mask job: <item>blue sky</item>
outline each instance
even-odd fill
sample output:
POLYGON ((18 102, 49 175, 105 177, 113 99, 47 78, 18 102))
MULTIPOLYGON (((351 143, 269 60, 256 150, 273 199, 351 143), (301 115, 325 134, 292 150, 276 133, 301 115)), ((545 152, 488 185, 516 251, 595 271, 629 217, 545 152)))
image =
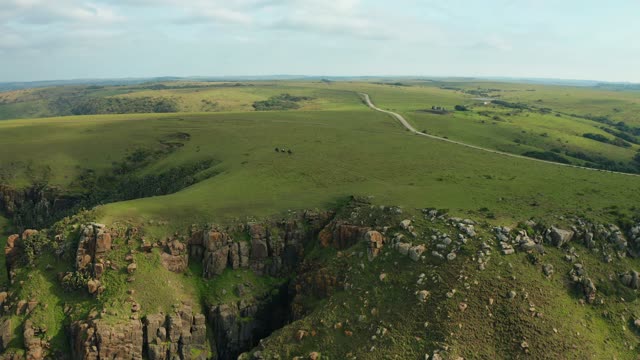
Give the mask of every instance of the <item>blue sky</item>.
POLYGON ((443 1, 421 0, 93 0, 0 0, 0 82, 54 79, 167 76, 196 76, 296 74, 315 75, 379 75, 536 77, 640 82, 640 20, 640 0, 593 1, 561 0, 451 0, 443 1))

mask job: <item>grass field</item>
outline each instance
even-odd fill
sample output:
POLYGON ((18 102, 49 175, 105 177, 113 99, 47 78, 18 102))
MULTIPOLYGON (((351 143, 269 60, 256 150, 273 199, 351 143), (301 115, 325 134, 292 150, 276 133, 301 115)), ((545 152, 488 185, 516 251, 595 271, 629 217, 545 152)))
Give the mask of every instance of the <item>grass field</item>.
POLYGON ((218 175, 175 194, 112 204, 99 208, 104 220, 161 218, 181 225, 195 218, 211 219, 269 215, 295 209, 329 206, 352 194, 374 196, 377 203, 390 203, 412 208, 434 206, 464 213, 488 207, 499 218, 518 219, 571 212, 600 216, 607 207, 616 206, 628 211, 638 197, 636 178, 561 167, 494 155, 410 135, 390 118, 362 107, 359 111, 336 111, 155 115, 124 115, 12 121, 0 123, 0 141, 13 150, 0 156, 3 165, 15 169, 6 173, 10 184, 22 185, 37 177, 48 177, 51 184, 65 186, 85 167, 107 172, 111 163, 138 147, 154 147, 163 136, 178 132, 191 133, 191 140, 182 148, 150 166, 146 171, 156 171, 207 157, 220 160, 215 169, 218 175), (274 152, 275 146, 293 149, 293 155, 274 152))
MULTIPOLYGON (((631 136, 634 140, 626 148, 585 138, 583 134, 595 134, 612 141, 617 138, 608 132, 617 131, 614 124, 621 122, 632 127, 640 126, 640 121, 636 115, 639 108, 638 91, 609 89, 594 87, 577 87, 470 81, 446 81, 408 80, 403 83, 389 82, 349 82, 277 81, 217 83, 185 81, 124 86, 91 87, 73 86, 15 91, 0 94, 0 118, 37 117, 70 114, 75 104, 94 99, 130 100, 165 99, 173 104, 175 111, 182 113, 217 112, 252 112, 254 102, 263 101, 283 93, 312 98, 300 103, 300 111, 333 110, 347 111, 361 108, 356 92, 367 92, 380 107, 399 112, 414 124, 416 128, 433 134, 476 145, 518 154, 530 152, 553 152, 570 163, 621 171, 640 171, 638 162, 632 160, 640 149, 638 135, 631 136), (443 116, 423 111, 437 106, 452 110, 457 105, 466 105, 471 111, 464 112, 451 111, 443 116), (512 109, 493 104, 483 105, 484 97, 527 106, 527 109, 512 109), (609 121, 604 123, 593 118, 609 121)), ((110 111, 108 105, 98 111, 110 111)))

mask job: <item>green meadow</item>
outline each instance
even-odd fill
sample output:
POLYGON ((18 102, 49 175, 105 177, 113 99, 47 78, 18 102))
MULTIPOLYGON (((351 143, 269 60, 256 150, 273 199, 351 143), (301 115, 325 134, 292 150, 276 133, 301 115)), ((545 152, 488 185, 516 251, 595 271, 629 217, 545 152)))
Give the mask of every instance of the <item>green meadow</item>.
POLYGON ((0 141, 10 151, 0 154, 3 182, 20 187, 37 180, 74 191, 77 177, 85 168, 108 174, 113 164, 137 149, 156 149, 164 137, 186 132, 191 137, 181 148, 137 171, 146 174, 205 159, 215 159, 215 166, 207 171, 218 174, 174 194, 114 203, 99 207, 103 221, 165 219, 180 227, 196 219, 223 219, 280 214, 290 210, 332 206, 352 194, 373 197, 375 203, 399 205, 408 208, 439 207, 461 214, 487 211, 498 219, 518 220, 536 216, 551 216, 568 212, 606 217, 612 206, 628 212, 639 197, 636 178, 593 171, 568 168, 496 155, 411 135, 390 117, 366 108, 356 92, 368 92, 376 104, 403 113, 419 128, 433 134, 514 153, 547 147, 550 143, 580 149, 599 147, 599 152, 613 159, 622 159, 631 151, 580 137, 582 131, 598 131, 588 120, 541 115, 520 116, 509 122, 478 124, 477 110, 440 115, 423 115, 414 111, 436 105, 451 107, 460 103, 469 105, 468 96, 429 85, 395 86, 366 83, 279 83, 274 87, 263 84, 208 90, 159 90, 185 93, 184 97, 196 104, 201 97, 227 92, 228 98, 242 98, 245 104, 281 93, 314 97, 299 110, 287 111, 101 115, 5 121, 0 123, 0 141), (293 154, 274 152, 275 147, 291 149, 293 154), (525 139, 522 144, 511 143, 516 135, 525 139), (548 132, 548 139, 536 133, 548 132))

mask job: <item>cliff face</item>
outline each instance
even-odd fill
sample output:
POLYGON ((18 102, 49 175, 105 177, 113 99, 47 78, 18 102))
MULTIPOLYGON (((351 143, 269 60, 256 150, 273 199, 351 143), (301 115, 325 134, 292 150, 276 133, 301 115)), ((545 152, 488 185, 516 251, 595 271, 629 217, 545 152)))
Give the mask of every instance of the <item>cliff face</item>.
POLYGON ((112 324, 107 323, 103 320, 95 319, 74 322, 71 327, 72 357, 78 360, 123 359, 144 359, 157 360, 180 359, 205 359, 209 356, 206 332, 205 316, 201 314, 194 314, 189 306, 184 306, 173 314, 156 314, 148 315, 142 320, 131 320, 127 322, 112 324))
POLYGON ((70 196, 64 195, 56 188, 45 185, 34 185, 28 188, 18 190, 8 186, 0 184, 0 212, 12 220, 13 223, 18 229, 23 230, 27 228, 42 228, 63 217, 76 204, 77 200, 70 196))
MULTIPOLYGON (((90 294, 97 304, 88 314, 76 316, 66 327, 66 337, 71 349, 70 359, 89 359, 234 359, 242 353, 258 345, 259 341, 291 321, 301 318, 309 312, 307 298, 329 298, 344 280, 325 264, 306 258, 306 249, 322 247, 347 248, 371 234, 374 225, 344 217, 353 213, 351 208, 343 213, 307 211, 283 219, 232 225, 225 227, 213 225, 193 226, 185 236, 177 233, 158 241, 148 240, 143 229, 116 226, 110 227, 96 223, 69 223, 69 232, 54 234, 46 230, 39 232, 29 230, 20 235, 11 235, 5 250, 9 267, 22 266, 17 261, 23 257, 24 240, 36 235, 53 239, 46 244, 55 244, 57 260, 72 262, 73 271, 57 273, 57 279, 66 291, 90 294), (227 270, 245 270, 259 277, 266 276, 285 280, 269 287, 265 293, 246 292, 241 281, 234 285, 238 296, 226 300, 203 302, 203 313, 194 312, 187 301, 167 313, 144 313, 137 302, 136 293, 125 283, 135 281, 141 271, 136 260, 153 259, 158 256, 157 264, 176 274, 186 272, 190 263, 202 268, 202 277, 212 283, 227 270), (131 314, 119 317, 105 298, 114 295, 106 291, 115 287, 126 293, 125 308, 131 307, 131 314), (112 282, 119 278, 123 286, 112 282)), ((31 359, 42 359, 58 353, 47 340, 51 338, 46 329, 24 322, 18 327, 25 330, 25 348, 31 359)), ((4 314, 15 313, 28 319, 32 308, 39 306, 8 292, 4 314)), ((3 346, 9 343, 13 335, 6 330, 0 338, 3 346)))
POLYGON ((201 261, 203 266, 203 277, 212 278, 221 274, 226 269, 252 269, 256 274, 275 276, 288 274, 295 269, 304 257, 304 247, 315 239, 318 233, 329 221, 333 214, 329 212, 317 212, 307 211, 302 214, 293 218, 265 223, 249 223, 241 226, 241 232, 248 235, 249 240, 236 241, 230 234, 234 229, 224 229, 214 226, 208 229, 193 229, 188 241, 189 251, 189 261, 201 261))
POLYGON ((267 299, 261 299, 243 300, 235 302, 209 306, 209 323, 215 339, 216 359, 224 360, 237 358, 239 354, 257 345, 260 340, 268 335, 273 331, 285 325, 289 318, 289 310, 286 289, 280 289, 278 296, 267 299))

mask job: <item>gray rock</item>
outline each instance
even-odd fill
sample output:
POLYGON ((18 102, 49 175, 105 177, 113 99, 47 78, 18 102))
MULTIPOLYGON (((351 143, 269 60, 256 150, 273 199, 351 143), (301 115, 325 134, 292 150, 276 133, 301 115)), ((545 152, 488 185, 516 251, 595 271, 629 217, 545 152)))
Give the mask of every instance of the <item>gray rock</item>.
POLYGON ((636 271, 630 271, 625 273, 619 278, 624 285, 633 289, 640 289, 640 276, 638 272, 636 271))
POLYGON ((400 254, 405 256, 408 255, 411 245, 410 243, 406 243, 400 242, 402 243, 398 243, 397 246, 398 251, 400 254))
POLYGON ((237 284, 235 288, 235 292, 237 296, 241 297, 245 295, 246 294, 245 287, 243 284, 237 284))
POLYGON ((543 271, 545 275, 545 276, 549 277, 550 276, 554 273, 554 268, 552 264, 547 264, 543 265, 543 271))
POLYGON ((416 245, 418 246, 411 247, 409 250, 409 257, 414 261, 418 261, 426 249, 427 248, 423 245, 416 245))
POLYGON ((568 230, 561 229, 554 227, 549 228, 546 233, 547 240, 551 242, 555 246, 559 248, 566 244, 573 238, 575 232, 568 230))
POLYGON ((426 302, 429 296, 430 296, 430 292, 426 290, 420 290, 422 291, 418 291, 417 296, 419 301, 422 302, 426 302))

